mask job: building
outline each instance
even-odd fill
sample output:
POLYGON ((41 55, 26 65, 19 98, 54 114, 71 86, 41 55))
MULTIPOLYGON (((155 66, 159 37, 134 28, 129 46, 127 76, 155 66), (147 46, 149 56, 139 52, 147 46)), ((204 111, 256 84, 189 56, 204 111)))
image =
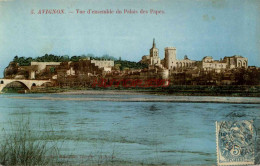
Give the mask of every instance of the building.
POLYGON ((176 60, 176 69, 186 69, 196 67, 196 61, 192 60, 189 59, 187 55, 186 56, 185 54, 184 59, 180 60, 176 60))
POLYGON ((237 68, 242 68, 240 67, 248 68, 248 59, 244 57, 236 55, 229 57, 224 57, 224 61, 227 63, 227 67, 230 69, 237 68))
POLYGON ((141 63, 145 63, 149 65, 149 68, 153 68, 155 66, 160 66, 160 67, 165 69, 172 70, 182 69, 189 68, 194 66, 196 61, 192 60, 191 60, 186 56, 181 60, 177 60, 176 55, 176 48, 174 47, 167 47, 163 50, 165 50, 165 58, 161 60, 159 57, 159 51, 156 47, 155 40, 153 40, 153 46, 150 50, 150 55, 146 55, 142 57, 141 63))
POLYGON ((92 63, 99 68, 104 70, 106 72, 111 72, 112 68, 113 66, 114 68, 114 61, 112 60, 90 60, 91 62, 92 63))
POLYGON ((60 67, 61 62, 31 62, 31 67, 30 65, 28 70, 29 72, 29 79, 34 79, 36 78, 36 74, 39 74, 44 72, 48 72, 50 70, 57 68, 59 65, 60 67))
POLYGON ((37 68, 37 72, 38 70, 39 72, 45 70, 47 66, 58 66, 62 63, 60 62, 31 62, 31 66, 35 66, 37 68))
POLYGON ((198 68, 203 70, 206 71, 211 71, 218 72, 218 73, 227 69, 242 68, 248 68, 248 59, 237 55, 229 57, 224 57, 224 59, 218 60, 214 60, 213 57, 209 56, 204 57, 201 61, 190 60, 186 54, 183 59, 179 60, 176 57, 176 47, 167 47, 164 49, 165 53, 165 58, 162 60, 160 60, 158 50, 155 45, 155 40, 153 40, 153 46, 150 50, 150 55, 143 56, 141 62, 149 64, 149 68, 153 68, 153 66, 158 66, 162 65, 164 66, 160 68, 163 68, 168 69, 171 73, 174 71, 181 71, 189 69, 194 69, 198 68))
POLYGON ((181 60, 177 60, 176 55, 176 48, 174 47, 166 47, 165 50, 164 67, 167 69, 172 70, 176 70, 181 69, 190 68, 194 66, 196 61, 192 60, 190 60, 186 54, 184 57, 185 58, 181 60))
POLYGON ((148 64, 153 65, 159 64, 158 65, 160 64, 159 51, 156 47, 155 40, 154 38, 153 41, 153 45, 151 49, 150 50, 150 63, 148 64))
POLYGON ((141 78, 147 78, 145 79, 151 78, 164 79, 168 79, 169 75, 169 70, 162 65, 162 63, 166 63, 163 61, 162 62, 159 56, 159 50, 156 48, 155 39, 153 39, 153 44, 151 49, 150 50, 150 55, 143 56, 141 62, 142 63, 148 64, 148 70, 144 71, 141 71, 140 74, 141 78))
POLYGON ((164 66, 166 69, 175 69, 176 65, 176 63, 174 63, 176 60, 176 48, 174 47, 166 47, 165 50, 164 66))
POLYGON ((159 50, 156 48, 155 39, 153 39, 153 44, 151 49, 150 50, 150 54, 148 55, 143 56, 141 62, 142 63, 148 64, 151 67, 155 65, 160 65, 161 63, 161 61, 159 57, 159 50))
POLYGON ((214 60, 212 56, 207 56, 203 58, 202 61, 202 66, 201 66, 203 70, 208 71, 214 71, 219 73, 220 72, 225 70, 226 68, 227 70, 227 63, 223 60, 217 61, 219 60, 214 60))
POLYGON ((214 60, 212 56, 207 56, 202 59, 202 66, 200 67, 206 71, 214 71, 219 73, 220 72, 228 69, 243 68, 248 68, 248 59, 241 56, 233 55, 235 56, 228 57, 224 57, 223 61, 222 59, 218 60, 214 60))

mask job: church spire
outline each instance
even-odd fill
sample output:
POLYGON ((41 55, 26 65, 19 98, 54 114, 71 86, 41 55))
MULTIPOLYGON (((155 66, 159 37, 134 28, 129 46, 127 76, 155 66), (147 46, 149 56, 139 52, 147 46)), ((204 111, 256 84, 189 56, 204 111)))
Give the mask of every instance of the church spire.
POLYGON ((156 46, 155 42, 155 38, 153 38, 153 48, 157 47, 156 46))

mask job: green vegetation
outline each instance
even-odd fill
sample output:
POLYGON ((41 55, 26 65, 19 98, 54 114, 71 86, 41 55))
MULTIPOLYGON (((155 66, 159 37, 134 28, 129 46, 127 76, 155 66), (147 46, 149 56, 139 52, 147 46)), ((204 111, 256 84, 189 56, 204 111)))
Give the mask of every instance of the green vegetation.
POLYGON ((13 60, 13 62, 19 63, 20 66, 29 66, 31 62, 66 62, 70 61, 77 62, 81 59, 87 58, 99 60, 117 60, 115 57, 111 56, 110 56, 106 54, 101 57, 97 57, 92 54, 77 56, 73 56, 71 57, 67 55, 57 56, 59 55, 47 54, 43 55, 45 56, 40 56, 35 58, 29 57, 21 57, 15 56, 13 60))
POLYGON ((59 150, 58 146, 54 143, 49 142, 46 140, 41 140, 42 137, 49 137, 49 134, 39 134, 39 132, 35 132, 33 131, 29 120, 26 121, 23 119, 16 124, 10 122, 10 129, 7 131, 3 129, 1 138, 0 151, 0 164, 3 165, 28 165, 26 166, 33 165, 55 165, 59 164, 58 158, 59 156, 59 150))
POLYGON ((24 93, 26 89, 23 87, 6 87, 1 91, 4 93, 24 93))
MULTIPOLYGON (((94 149, 88 154, 81 155, 73 154, 65 154, 61 153, 61 147, 57 144, 60 143, 73 140, 74 141, 89 141, 85 134, 81 135, 72 134, 70 130, 59 132, 55 132, 45 125, 38 122, 35 124, 31 121, 30 121, 23 118, 17 121, 19 122, 14 121, 7 123, 7 127, 0 132, 1 136, 0 145, 0 165, 20 165, 18 166, 50 165, 114 165, 116 162, 120 164, 122 161, 118 160, 115 156, 117 153, 114 145, 109 152, 103 152, 103 140, 109 141, 109 138, 105 137, 100 137, 101 143, 90 148, 94 149), (68 132, 65 136, 63 132, 68 132), (67 134, 71 134, 68 138, 67 134)), ((63 114, 66 112, 56 112, 48 111, 47 114, 63 114)), ((15 113, 20 115, 20 112, 15 113)), ((27 113, 23 111, 22 114, 27 113)))
POLYGON ((118 65, 119 65, 120 70, 128 69, 132 68, 130 69, 141 69, 148 68, 148 66, 149 65, 138 62, 135 62, 123 60, 124 61, 120 60, 116 60, 115 62, 115 66, 118 65))
POLYGON ((44 56, 36 57, 37 58, 27 57, 21 57, 15 56, 12 62, 19 63, 20 66, 30 66, 30 63, 33 62, 69 62, 67 61, 77 62, 81 59, 90 58, 90 59, 99 60, 113 60, 115 61, 115 65, 118 65, 120 69, 121 70, 129 68, 134 69, 143 69, 148 67, 147 64, 143 64, 139 62, 128 61, 126 60, 121 60, 121 58, 118 59, 112 56, 110 56, 106 54, 101 57, 97 57, 92 54, 78 56, 74 56, 70 57, 67 55, 59 56, 51 54, 45 54, 44 56))

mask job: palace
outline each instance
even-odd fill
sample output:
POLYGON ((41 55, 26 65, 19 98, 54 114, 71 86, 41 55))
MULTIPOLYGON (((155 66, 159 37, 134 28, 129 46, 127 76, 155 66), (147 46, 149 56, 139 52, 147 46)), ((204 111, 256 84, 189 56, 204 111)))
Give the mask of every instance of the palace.
POLYGON ((167 47, 164 49, 165 53, 165 57, 161 60, 159 56, 159 50, 156 48, 155 39, 153 39, 153 44, 151 49, 150 50, 150 54, 148 55, 143 56, 141 61, 139 62, 148 64, 150 69, 154 68, 155 66, 159 67, 163 69, 167 69, 171 73, 175 71, 182 71, 185 69, 194 69, 196 68, 201 69, 205 71, 211 71, 218 72, 218 73, 227 69, 242 68, 248 68, 248 59, 244 57, 236 55, 229 57, 224 57, 224 59, 216 60, 214 60, 212 56, 207 56, 203 57, 202 61, 200 61, 190 60, 186 54, 183 59, 179 60, 176 57, 176 48, 174 47, 167 47))

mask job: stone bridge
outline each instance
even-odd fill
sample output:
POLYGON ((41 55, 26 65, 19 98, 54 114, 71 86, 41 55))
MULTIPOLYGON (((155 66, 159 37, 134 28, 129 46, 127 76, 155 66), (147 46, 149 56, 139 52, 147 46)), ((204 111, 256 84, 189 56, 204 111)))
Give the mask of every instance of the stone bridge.
POLYGON ((49 80, 33 80, 17 79, 0 79, 0 94, 4 88, 5 87, 9 84, 13 82, 18 82, 24 85, 25 85, 30 91, 33 86, 41 86, 45 83, 53 83, 49 80))

